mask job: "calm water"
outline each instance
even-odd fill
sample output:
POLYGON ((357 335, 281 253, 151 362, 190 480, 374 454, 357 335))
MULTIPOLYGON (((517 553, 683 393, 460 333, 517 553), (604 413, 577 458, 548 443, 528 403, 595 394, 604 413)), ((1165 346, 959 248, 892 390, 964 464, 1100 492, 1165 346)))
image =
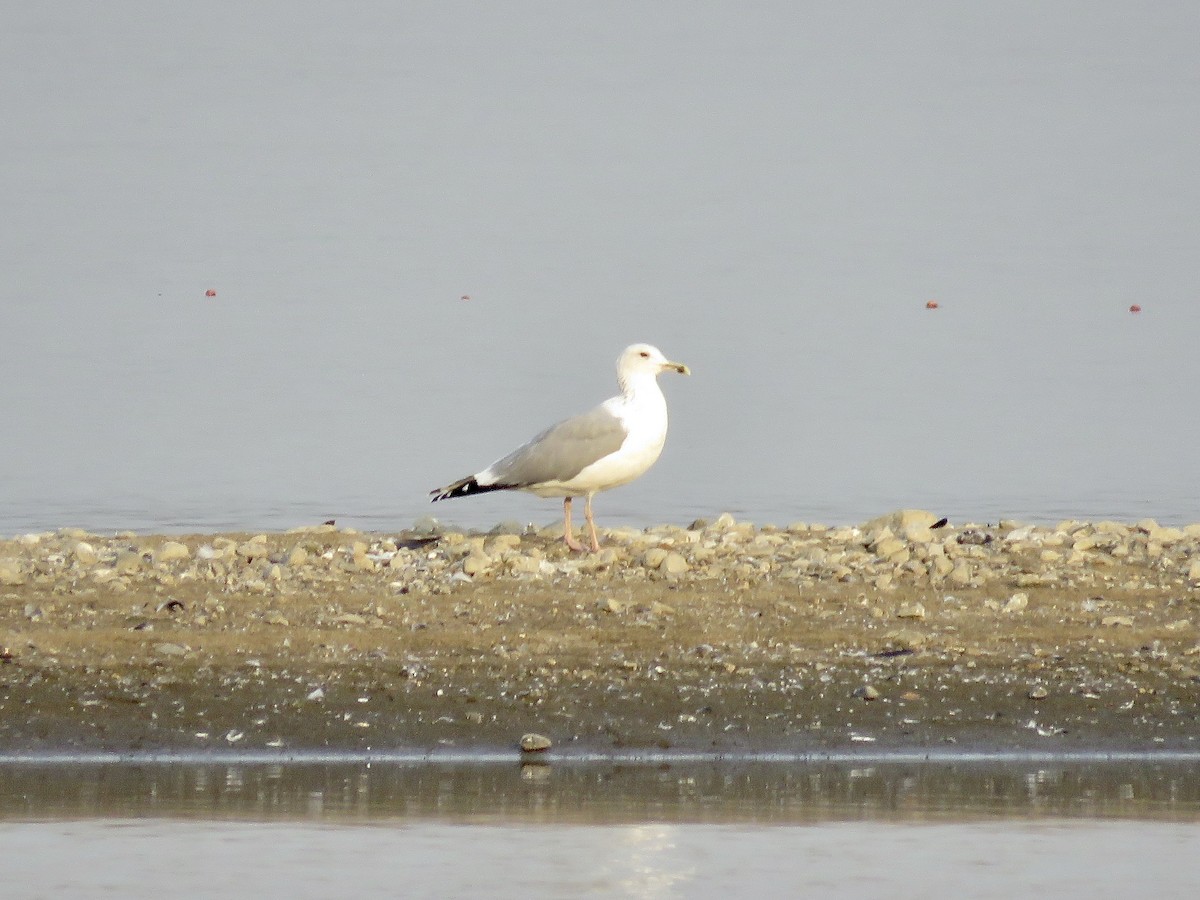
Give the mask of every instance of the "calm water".
POLYGON ((1200 838, 1200 785, 1195 762, 769 764, 531 766, 311 764, 0 765, 0 850, 5 856, 5 891, 13 896, 222 896, 613 897, 779 896, 1014 897, 1051 892, 1063 896, 1118 897, 1141 895, 1152 882, 1155 897, 1193 897, 1200 884, 1195 849, 1200 838))
MULTIPOLYGON (((396 529, 429 512, 427 490, 486 464, 545 425, 611 395, 616 354, 633 340, 653 341, 695 370, 693 379, 665 378, 673 419, 666 453, 649 476, 598 501, 602 524, 680 522, 726 510, 757 521, 857 521, 903 505, 929 508, 957 519, 1103 517, 1200 521, 1196 475, 1200 244, 1199 5, 1127 2, 838 4, 506 4, 264 2, 194 6, 68 1, 10 5, 0 16, 1 194, 0 534, 72 524, 101 529, 278 528, 330 518, 362 528, 396 529)), ((526 496, 491 496, 431 508, 459 524, 555 520, 557 505, 526 496)))

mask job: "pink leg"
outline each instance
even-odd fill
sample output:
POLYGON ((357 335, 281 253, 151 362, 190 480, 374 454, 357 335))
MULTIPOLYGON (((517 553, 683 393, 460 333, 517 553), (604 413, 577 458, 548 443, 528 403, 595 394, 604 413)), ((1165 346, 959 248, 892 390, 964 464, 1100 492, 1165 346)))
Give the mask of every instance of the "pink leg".
POLYGON ((585 518, 589 527, 593 552, 599 552, 600 545, 594 522, 592 510, 592 494, 588 494, 586 498, 585 511, 585 518))
POLYGON ((571 508, 572 498, 568 496, 564 498, 564 540, 569 549, 578 552, 584 552, 585 548, 575 540, 572 533, 571 514, 571 508))

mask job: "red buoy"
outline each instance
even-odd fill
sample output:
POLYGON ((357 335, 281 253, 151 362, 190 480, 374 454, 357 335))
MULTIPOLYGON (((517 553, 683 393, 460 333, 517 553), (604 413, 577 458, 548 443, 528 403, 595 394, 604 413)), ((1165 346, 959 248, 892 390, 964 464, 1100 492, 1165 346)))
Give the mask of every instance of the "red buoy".
POLYGON ((939 308, 939 303, 935 300, 930 300, 924 305, 928 309, 935 309, 939 308))
POLYGON ((1132 313, 1140 313, 1142 310, 1141 306, 1137 304, 1130 305, 1129 311, 1132 313))
POLYGON ((217 291, 211 288, 205 291, 205 296, 211 298, 217 296, 217 291))

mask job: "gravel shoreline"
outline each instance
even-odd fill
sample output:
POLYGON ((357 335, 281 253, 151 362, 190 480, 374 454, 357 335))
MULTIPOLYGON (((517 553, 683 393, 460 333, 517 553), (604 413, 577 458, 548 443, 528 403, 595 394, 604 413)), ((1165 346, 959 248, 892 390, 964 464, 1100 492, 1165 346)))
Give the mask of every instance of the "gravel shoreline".
POLYGON ((601 553, 574 556, 561 545, 561 525, 534 532, 501 527, 488 534, 444 531, 432 520, 387 536, 325 526, 260 535, 96 535, 69 528, 0 541, 0 745, 7 751, 260 751, 515 748, 523 735, 544 735, 557 752, 599 753, 637 750, 725 753, 978 749, 1040 752, 1200 750, 1200 524, 1175 529, 1154 523, 940 524, 931 513, 906 509, 855 527, 757 527, 723 515, 708 523, 603 531, 601 553))

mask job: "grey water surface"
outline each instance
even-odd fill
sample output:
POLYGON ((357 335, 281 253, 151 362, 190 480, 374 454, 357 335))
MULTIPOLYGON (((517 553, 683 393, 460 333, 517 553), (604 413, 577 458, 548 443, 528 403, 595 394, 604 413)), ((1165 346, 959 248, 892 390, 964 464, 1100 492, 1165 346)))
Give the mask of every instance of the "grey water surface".
POLYGON ((0 764, 0 850, 5 856, 5 890, 15 896, 259 896, 554 897, 881 896, 912 897, 1121 896, 1192 897, 1200 883, 1195 857, 1200 800, 1193 761, 974 761, 763 764, 731 761, 684 765, 406 765, 349 763, 66 765, 0 764))
POLYGON ((172 531, 277 528, 329 519, 368 529, 397 529, 430 512, 462 525, 555 520, 554 502, 502 494, 428 507, 428 490, 484 466, 548 424, 614 393, 613 360, 627 343, 649 340, 694 368, 692 379, 664 378, 673 424, 664 457, 644 479, 597 500, 601 525, 681 522, 727 510, 759 522, 858 521, 903 505, 929 508, 957 519, 1153 518, 1172 523, 1200 520, 1195 462, 1200 315, 1199 6, 1189 2, 840 3, 328 3, 305 0, 201 5, 68 1, 9 5, 0 15, 0 269, 0 535, 61 526, 172 531))

